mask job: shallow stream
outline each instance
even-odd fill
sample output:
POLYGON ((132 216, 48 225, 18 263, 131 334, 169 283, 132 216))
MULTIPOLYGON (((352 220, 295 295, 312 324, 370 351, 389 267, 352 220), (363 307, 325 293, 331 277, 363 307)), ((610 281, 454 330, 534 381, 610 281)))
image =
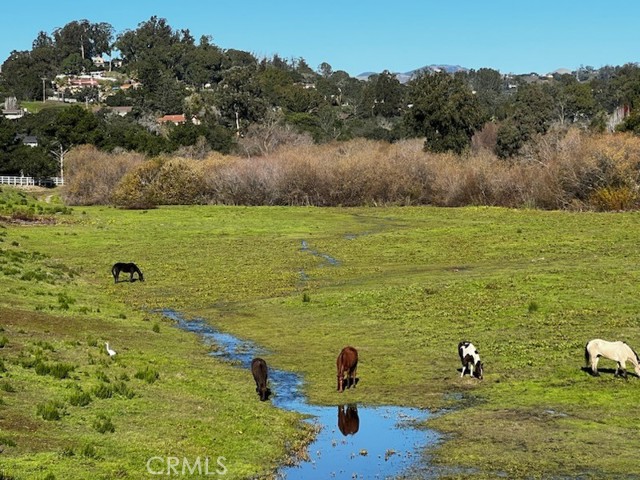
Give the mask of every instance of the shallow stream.
MULTIPOLYGON (((320 478, 353 479, 369 478, 373 479, 395 477, 407 473, 420 462, 424 448, 437 442, 440 436, 434 431, 415 427, 429 416, 429 411, 412 408, 391 406, 371 407, 355 405, 318 406, 309 404, 302 392, 303 379, 295 373, 269 368, 269 387, 273 393, 270 400, 276 407, 309 415, 309 421, 318 425, 320 430, 316 438, 308 447, 309 460, 294 466, 283 467, 278 470, 278 478, 287 480, 320 478)), ((252 359, 265 354, 265 350, 253 343, 219 331, 201 319, 187 320, 178 312, 168 309, 161 312, 176 322, 179 328, 196 334, 205 342, 218 347, 210 355, 238 364, 242 368, 249 370, 252 359)), ((247 371, 247 387, 253 391, 255 387, 251 374, 247 371)))

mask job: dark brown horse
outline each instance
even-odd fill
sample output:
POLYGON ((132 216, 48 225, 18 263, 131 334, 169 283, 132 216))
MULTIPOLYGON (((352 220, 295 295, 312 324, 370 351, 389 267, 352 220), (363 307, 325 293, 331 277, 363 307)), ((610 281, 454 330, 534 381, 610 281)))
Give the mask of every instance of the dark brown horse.
POLYGON ((357 433, 359 429, 359 418, 358 414, 357 405, 350 405, 346 406, 346 412, 345 410, 345 406, 341 405, 342 406, 338 406, 338 427, 341 432, 344 436, 353 435, 357 433))
POLYGON ((271 393, 269 388, 267 387, 268 373, 268 368, 266 362, 261 358, 253 358, 251 365, 251 371, 254 379, 256 383, 256 391, 259 395, 261 401, 266 401, 271 393))
POLYGON ((112 274, 114 278, 114 282, 118 284, 120 272, 130 273, 130 282, 134 282, 134 273, 137 273, 139 281, 144 281, 143 274, 135 263, 125 263, 119 262, 114 264, 112 268, 112 274))
POLYGON ((338 392, 342 392, 345 387, 345 381, 344 376, 347 375, 346 389, 353 385, 354 389, 356 385, 356 378, 358 358, 358 352, 354 347, 348 346, 343 348, 336 360, 337 370, 337 382, 338 392))

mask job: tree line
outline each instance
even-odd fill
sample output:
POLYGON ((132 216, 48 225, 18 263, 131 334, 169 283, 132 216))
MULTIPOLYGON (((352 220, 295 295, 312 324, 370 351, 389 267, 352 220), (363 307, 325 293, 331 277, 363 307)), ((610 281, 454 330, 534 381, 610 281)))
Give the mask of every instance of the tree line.
MULTIPOLYGON (((65 151, 75 145, 91 144, 106 152, 126 150, 153 156, 181 151, 197 158, 212 150, 225 153, 238 152, 251 156, 266 154, 281 144, 308 141, 318 144, 359 138, 396 142, 404 139, 423 138, 425 151, 462 153, 471 148, 486 148, 505 159, 519 156, 528 143, 557 126, 577 126, 584 130, 605 131, 610 114, 622 105, 632 112, 617 129, 640 133, 640 120, 635 108, 640 100, 640 68, 633 64, 602 68, 582 67, 573 73, 541 77, 535 74, 511 76, 489 68, 449 73, 424 71, 405 84, 387 70, 363 81, 322 62, 314 71, 303 58, 285 59, 277 55, 262 59, 246 51, 219 48, 208 35, 196 40, 187 29, 175 30, 162 18, 152 17, 134 29, 116 34, 111 25, 79 19, 49 33, 40 32, 29 51, 13 51, 3 64, 0 76, 0 99, 14 97, 21 101, 42 99, 50 91, 57 75, 76 75, 97 69, 91 59, 96 56, 118 56, 107 68, 120 81, 100 103, 89 109, 79 106, 44 110, 17 120, 0 119, 0 173, 54 174, 58 167, 53 151, 65 151), (181 125, 159 126, 155 119, 165 114, 184 114, 189 121, 181 125), (22 146, 21 135, 37 135, 40 145, 34 148, 22 146), (114 114, 108 107, 132 106, 131 113, 124 118, 114 114), (133 81, 139 88, 116 88, 133 81)), ((100 97, 85 92, 85 99, 100 97)))

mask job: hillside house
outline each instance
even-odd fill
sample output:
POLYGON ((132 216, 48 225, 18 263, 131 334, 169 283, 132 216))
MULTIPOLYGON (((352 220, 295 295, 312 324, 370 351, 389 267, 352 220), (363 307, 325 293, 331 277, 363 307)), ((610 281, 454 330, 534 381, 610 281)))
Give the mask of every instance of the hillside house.
POLYGON ((133 107, 131 106, 112 106, 114 107, 109 107, 109 110, 118 115, 122 117, 126 116, 128 114, 132 111, 133 107))
POLYGON ((186 123, 186 118, 184 114, 175 114, 171 115, 165 115, 157 120, 159 124, 173 123, 174 125, 178 125, 186 123))
POLYGON ((33 148, 38 146, 39 145, 37 137, 32 135, 23 134, 19 134, 15 136, 15 140, 21 142, 23 145, 28 146, 33 148))
POLYGON ((104 68, 106 62, 105 61, 102 56, 95 56, 97 57, 92 57, 92 59, 91 60, 94 65, 99 68, 104 68))

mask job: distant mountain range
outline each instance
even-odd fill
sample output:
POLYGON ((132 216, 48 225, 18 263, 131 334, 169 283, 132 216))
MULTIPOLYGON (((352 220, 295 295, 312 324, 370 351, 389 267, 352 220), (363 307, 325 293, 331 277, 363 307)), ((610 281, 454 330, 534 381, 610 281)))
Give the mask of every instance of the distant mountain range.
MULTIPOLYGON (((454 73, 460 71, 467 71, 470 69, 457 65, 437 65, 434 64, 426 66, 407 72, 393 72, 401 83, 405 83, 407 82, 417 75, 423 72, 435 72, 444 71, 448 73, 454 73)), ((381 72, 363 72, 355 77, 361 80, 367 80, 371 75, 375 75, 381 72)))

